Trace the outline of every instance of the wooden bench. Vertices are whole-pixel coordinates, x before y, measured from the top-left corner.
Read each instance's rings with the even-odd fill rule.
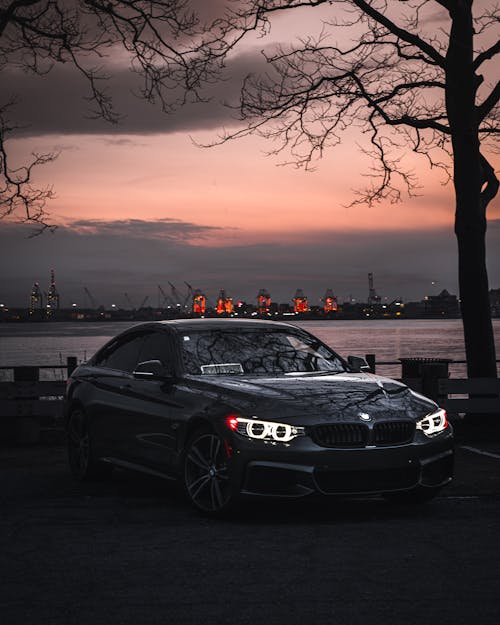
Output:
[[[488,378],[474,378],[470,379],[440,379],[438,382],[439,404],[452,414],[463,413],[492,414],[500,414],[500,379]],[[467,395],[470,397],[450,397],[450,395]]]

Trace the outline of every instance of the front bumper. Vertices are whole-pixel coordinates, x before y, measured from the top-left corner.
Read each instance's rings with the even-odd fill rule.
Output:
[[[244,494],[264,495],[279,497],[299,497],[315,493],[330,495],[367,495],[410,490],[416,487],[441,487],[452,480],[454,459],[453,439],[451,430],[427,441],[418,441],[407,445],[350,449],[318,447],[307,436],[287,448],[278,445],[271,447],[250,441],[237,441],[238,447],[234,446],[232,461],[239,490]]]

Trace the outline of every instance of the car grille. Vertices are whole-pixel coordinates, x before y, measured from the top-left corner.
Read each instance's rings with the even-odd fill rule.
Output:
[[[364,447],[370,445],[378,446],[407,444],[412,441],[416,427],[414,422],[406,421],[388,421],[375,424],[371,430],[366,424],[346,423],[325,424],[314,426],[309,429],[310,436],[317,445],[325,447]]]
[[[404,444],[411,442],[414,436],[416,428],[416,424],[414,422],[406,421],[389,421],[375,424],[372,435],[373,444],[378,445]]]
[[[338,424],[331,424],[319,425],[311,428],[311,436],[315,443],[321,446],[328,447],[362,447],[367,445],[369,430],[367,426],[362,424],[350,424],[340,423]]]

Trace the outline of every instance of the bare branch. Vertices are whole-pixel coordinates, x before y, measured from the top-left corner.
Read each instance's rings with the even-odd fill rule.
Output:
[[[445,94],[449,94],[448,31],[428,28],[428,1],[340,0],[236,0],[224,7],[224,12],[206,23],[190,10],[190,0],[77,0],[69,4],[63,0],[11,0],[0,12],[0,71],[12,63],[41,75],[57,63],[69,63],[86,79],[94,115],[115,123],[121,119],[106,88],[106,60],[118,46],[125,51],[132,70],[143,78],[139,96],[160,106],[167,112],[189,100],[206,101],[204,87],[220,80],[243,39],[249,35],[265,36],[270,31],[274,16],[302,8],[323,8],[323,31],[318,38],[304,37],[295,48],[268,47],[263,52],[269,71],[261,76],[249,76],[242,85],[237,129],[222,135],[221,142],[256,132],[273,141],[272,155],[291,151],[293,164],[307,168],[329,147],[339,145],[342,131],[355,125],[370,138],[368,152],[377,159],[376,170],[381,174],[382,188],[369,193],[382,198],[385,189],[396,199],[395,179],[410,192],[416,185],[413,174],[404,170],[401,154],[409,149],[424,156],[432,167],[445,168],[447,144],[451,132]],[[480,136],[494,137],[499,131],[497,110],[499,85],[476,108]],[[475,19],[480,30],[488,31],[498,18],[494,9]],[[475,69],[500,51],[496,43],[476,55]],[[461,10],[455,0],[436,0],[437,5],[449,10],[452,23]],[[337,30],[345,34],[340,43],[332,38]]]
[[[34,223],[38,225],[37,233],[47,229],[54,230],[56,226],[48,221],[45,209],[47,201],[54,198],[54,193],[51,186],[40,188],[35,187],[32,181],[34,168],[54,161],[59,156],[55,153],[39,154],[33,152],[31,162],[20,167],[14,168],[10,166],[10,160],[6,144],[7,137],[15,128],[6,121],[4,114],[8,106],[0,108],[0,219],[10,218],[19,223]]]
[[[500,184],[494,169],[482,154],[480,156],[483,183],[481,193],[480,192],[481,206],[485,212],[488,205],[498,192]]]
[[[436,2],[445,8],[449,11],[451,10],[451,8],[453,0],[436,0]]]
[[[473,67],[475,71],[486,61],[492,59],[496,54],[500,53],[500,40],[499,40],[489,48],[477,55],[477,56],[473,63]]]
[[[362,12],[370,17],[400,39],[418,48],[433,61],[438,65],[443,68],[445,67],[445,58],[431,45],[418,36],[398,26],[385,15],[378,11],[370,4],[364,0],[351,0]]]
[[[479,122],[483,121],[490,113],[493,109],[498,103],[500,98],[500,80],[495,86],[483,103],[477,107],[477,115]]]
[[[70,2],[63,0],[13,0],[0,8],[0,72],[8,67],[19,67],[25,71],[40,75],[49,72],[55,64],[70,63],[86,80],[89,91],[87,99],[92,103],[91,115],[115,124],[121,119],[106,88],[108,75],[102,67],[107,57],[119,44],[126,51],[132,70],[140,73],[144,81],[141,96],[151,101],[159,100],[165,111],[185,102],[188,93],[201,100],[200,85],[210,78],[205,69],[208,60],[202,58],[196,59],[188,42],[197,21],[193,13],[187,9],[187,0],[77,0]],[[36,190],[32,185],[32,173],[34,168],[56,158],[53,154],[33,155],[33,160],[16,171],[10,169],[5,141],[7,134],[16,129],[3,117],[6,107],[2,107],[0,152],[2,160],[0,174],[0,218],[17,216],[22,221],[36,221],[45,227],[45,203],[54,196],[51,188]],[[188,70],[187,58],[192,60]]]

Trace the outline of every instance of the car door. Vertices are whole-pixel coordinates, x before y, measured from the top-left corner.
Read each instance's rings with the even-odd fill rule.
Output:
[[[127,416],[127,425],[126,434],[129,439],[127,443],[128,456],[130,460],[154,468],[167,469],[176,462],[177,436],[178,425],[185,415],[184,404],[174,379],[175,369],[173,340],[167,332],[156,331],[149,334],[142,343],[138,363],[153,360],[160,361],[168,375],[164,378],[144,376],[133,376],[127,383],[130,406]]]
[[[127,455],[130,437],[129,431],[131,420],[131,415],[136,408],[131,401],[130,388],[130,383],[133,378],[132,373],[137,364],[142,344],[146,336],[144,332],[132,332],[118,338],[108,346],[99,356],[93,364],[92,377],[93,394],[88,406],[92,423],[92,435],[100,455],[119,458]]]

